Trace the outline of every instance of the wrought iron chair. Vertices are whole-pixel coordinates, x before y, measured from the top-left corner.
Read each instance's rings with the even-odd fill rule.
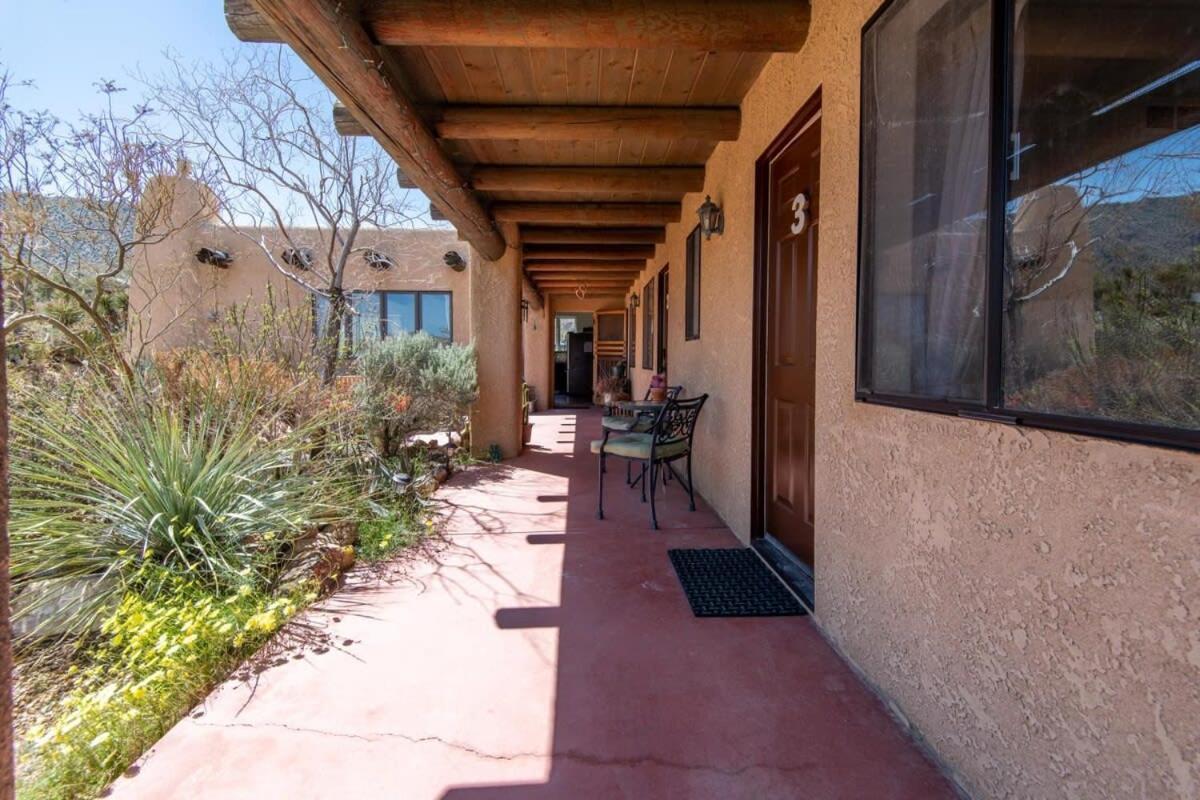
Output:
[[[613,414],[602,417],[602,427],[605,432],[621,433],[647,432],[653,424],[657,412],[647,410],[641,411],[637,410],[627,411],[623,410],[618,414]],[[681,385],[667,387],[667,401],[676,400],[684,389]],[[632,476],[629,463],[627,463],[626,485],[633,486],[635,482]],[[649,400],[651,390],[648,386],[642,401],[645,402]]]
[[[688,490],[690,511],[696,511],[692,478],[692,448],[696,422],[708,395],[704,394],[694,398],[669,400],[658,412],[649,430],[643,432],[615,433],[606,429],[602,439],[591,442],[591,451],[599,456],[599,485],[597,519],[604,519],[603,504],[604,477],[607,456],[615,456],[626,459],[627,464],[637,461],[641,463],[642,501],[646,501],[646,485],[650,486],[651,527],[658,529],[655,499],[658,471],[664,468],[675,476]],[[675,470],[674,462],[687,457],[687,483]]]

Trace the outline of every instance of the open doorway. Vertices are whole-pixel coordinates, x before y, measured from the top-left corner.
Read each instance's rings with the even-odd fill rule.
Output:
[[[594,318],[592,313],[556,313],[554,319],[554,363],[553,378],[554,406],[558,408],[589,407],[593,400]]]

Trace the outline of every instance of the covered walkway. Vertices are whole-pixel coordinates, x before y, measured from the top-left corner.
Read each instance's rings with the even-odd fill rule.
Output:
[[[605,522],[594,520],[596,475],[587,443],[599,433],[598,413],[587,411],[537,415],[533,446],[517,460],[460,474],[440,491],[448,542],[431,561],[415,564],[405,580],[347,589],[307,615],[309,623],[327,628],[335,647],[282,660],[249,682],[230,681],[166,736],[131,775],[117,782],[115,798],[446,798],[452,800],[582,798],[854,798],[950,798],[954,793],[805,618],[695,619],[665,557],[669,546],[739,546],[719,518],[703,505],[691,514],[677,484],[661,496],[660,532],[650,532],[647,510],[614,474]]]

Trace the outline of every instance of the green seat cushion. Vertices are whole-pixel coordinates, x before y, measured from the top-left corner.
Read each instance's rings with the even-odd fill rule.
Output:
[[[605,430],[624,432],[643,432],[649,429],[653,424],[653,419],[642,416],[607,416],[602,419],[602,426]]]
[[[609,437],[606,446],[603,440],[596,440],[591,443],[591,452],[599,455],[602,445],[606,454],[626,458],[645,460],[649,459],[653,438],[651,434],[645,433],[629,433]],[[655,450],[655,456],[660,459],[671,458],[688,453],[688,443],[682,440],[661,445]]]

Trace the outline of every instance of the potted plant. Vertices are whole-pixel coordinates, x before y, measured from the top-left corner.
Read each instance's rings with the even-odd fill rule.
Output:
[[[617,401],[621,399],[624,393],[625,383],[624,378],[612,375],[606,375],[599,378],[595,387],[595,391],[600,398],[603,405],[609,407],[613,406]]]
[[[651,377],[650,383],[649,400],[658,403],[662,403],[666,401],[667,397],[667,385],[665,375],[660,374],[656,374]]]

